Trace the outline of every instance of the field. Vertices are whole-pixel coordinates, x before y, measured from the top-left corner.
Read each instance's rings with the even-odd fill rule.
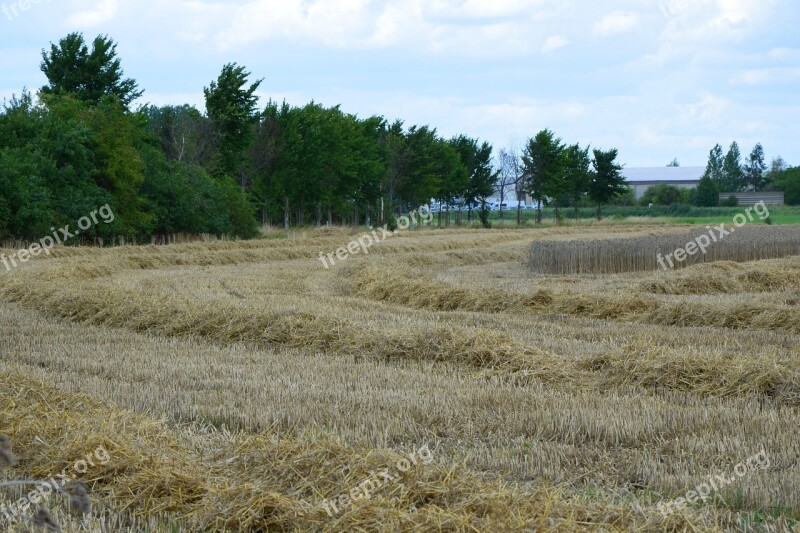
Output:
[[[533,273],[526,265],[537,243],[558,255],[558,242],[664,238],[687,232],[686,226],[631,224],[512,229],[444,229],[403,231],[326,268],[320,259],[363,235],[355,229],[304,230],[249,242],[197,242],[167,246],[59,248],[0,277],[0,433],[11,437],[15,465],[0,465],[0,480],[49,479],[100,448],[107,450],[109,461],[96,460],[80,473],[95,503],[91,516],[69,516],[67,496],[53,494],[44,504],[64,531],[790,531],[800,517],[800,255],[749,262],[718,261],[667,271],[566,274]],[[30,488],[0,487],[0,506],[22,497]]]
[[[607,206],[603,208],[604,221],[596,222],[596,208],[579,208],[579,223],[585,225],[606,225],[610,222],[616,224],[639,224],[643,222],[649,224],[684,224],[699,225],[727,223],[737,214],[741,213],[746,207],[698,207],[683,205],[672,205],[670,206]],[[769,206],[770,220],[775,224],[800,224],[800,206]],[[516,205],[512,210],[503,212],[502,221],[499,212],[493,211],[489,217],[495,226],[509,227],[516,224]],[[561,224],[570,225],[575,224],[573,208],[561,208],[561,214],[564,218]],[[555,218],[554,209],[546,206],[543,210],[543,223],[550,224]],[[530,223],[535,219],[536,211],[531,209],[521,211],[521,219]]]

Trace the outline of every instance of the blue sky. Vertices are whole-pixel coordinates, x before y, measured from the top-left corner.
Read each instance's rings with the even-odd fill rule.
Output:
[[[542,128],[549,127],[566,141],[620,150],[620,160],[628,166],[662,166],[677,156],[683,166],[704,166],[711,146],[738,140],[744,153],[761,141],[769,158],[780,154],[791,164],[800,165],[800,31],[800,1],[788,0],[265,0],[214,2],[197,0],[0,0],[0,98],[45,84],[39,68],[41,49],[72,31],[83,31],[89,41],[98,34],[107,34],[116,41],[126,76],[135,78],[146,91],[142,101],[157,104],[191,103],[203,109],[202,91],[228,61],[242,64],[264,82],[259,92],[264,103],[270,98],[300,105],[312,100],[363,116],[378,114],[410,124],[431,124],[445,137],[462,133],[489,141],[497,148],[523,142]]]

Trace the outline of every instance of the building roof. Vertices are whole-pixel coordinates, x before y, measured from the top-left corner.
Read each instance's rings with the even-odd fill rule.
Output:
[[[643,182],[680,182],[684,181],[688,182],[699,181],[705,171],[705,167],[642,167],[638,168],[623,168],[622,174],[628,182],[632,183]]]

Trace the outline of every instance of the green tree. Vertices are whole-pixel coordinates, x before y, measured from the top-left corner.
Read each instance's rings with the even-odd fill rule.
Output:
[[[741,153],[737,142],[735,140],[731,145],[724,159],[722,169],[722,176],[720,186],[721,192],[739,192],[743,187],[744,174],[741,164]]]
[[[723,169],[724,163],[724,158],[722,146],[717,143],[711,151],[710,151],[707,165],[704,176],[711,179],[721,187],[723,182],[724,173]]]
[[[252,143],[255,135],[254,126],[258,120],[257,109],[258,97],[254,94],[263,80],[258,80],[248,86],[250,74],[245,68],[234,63],[229,63],[224,66],[217,80],[204,89],[207,114],[211,121],[219,138],[218,168],[213,168],[214,174],[225,174],[241,179],[239,172],[243,165],[242,156]],[[240,179],[240,186],[247,188],[248,184],[242,183]]]
[[[607,204],[616,197],[624,193],[628,188],[624,177],[621,172],[623,167],[616,162],[618,152],[617,148],[606,151],[595,149],[593,152],[594,158],[593,160],[594,172],[593,178],[590,184],[588,193],[590,198],[597,206],[597,218],[599,221],[602,217],[602,205]]]
[[[714,207],[719,206],[720,200],[720,188],[718,182],[709,175],[704,175],[699,182],[696,190],[695,201],[698,206],[705,207]]]
[[[43,95],[74,94],[78,99],[97,105],[103,97],[110,95],[116,97],[123,106],[127,109],[131,103],[143,94],[133,79],[124,79],[120,61],[116,53],[116,43],[106,36],[99,36],[94,39],[90,52],[82,34],[76,32],[68,35],[59,41],[58,45],[51,44],[49,53],[43,50],[40,68],[50,82],[40,90]]]
[[[524,171],[526,178],[526,189],[534,200],[538,203],[536,218],[536,223],[541,223],[542,217],[542,205],[549,194],[558,194],[564,190],[564,146],[551,130],[547,129],[541,131],[533,138],[529,140],[524,150],[522,158]]]
[[[462,163],[466,169],[468,177],[468,185],[461,195],[467,205],[470,221],[472,217],[472,208],[475,203],[480,202],[481,206],[485,205],[486,198],[493,194],[499,173],[494,170],[492,164],[492,146],[486,142],[479,144],[478,140],[470,138],[464,135],[460,135],[452,140],[452,144],[459,154]]]
[[[412,126],[406,134],[405,148],[407,166],[398,190],[401,204],[413,208],[428,202],[444,191],[445,195],[460,195],[467,187],[467,175],[456,150],[451,143],[438,136],[435,128]]]
[[[430,167],[431,171],[428,181],[435,186],[435,192],[427,197],[439,199],[440,204],[446,205],[446,224],[450,225],[450,207],[456,203],[457,199],[462,198],[470,185],[468,168],[463,163],[459,153],[452,140],[448,141],[441,139],[436,139],[434,145],[432,166]]]
[[[579,143],[566,148],[565,155],[565,169],[566,191],[572,203],[574,210],[574,217],[577,221],[579,217],[579,207],[581,200],[588,191],[592,179],[591,160],[589,153],[590,148],[581,149]]]
[[[785,193],[785,204],[793,206],[800,205],[800,167],[785,169],[776,179],[774,183],[774,188]]]
[[[759,142],[752,150],[745,163],[743,171],[743,183],[749,190],[756,191],[762,191],[767,184],[765,177],[765,172],[767,168],[765,161],[764,151],[762,146]]]

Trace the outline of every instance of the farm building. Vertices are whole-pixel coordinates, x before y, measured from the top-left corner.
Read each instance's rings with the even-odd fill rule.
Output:
[[[723,202],[731,196],[735,196],[738,201],[738,205],[743,206],[750,206],[755,205],[760,202],[764,202],[764,204],[774,206],[780,206],[784,205],[784,192],[776,191],[772,192],[749,192],[727,193],[720,193],[720,201]]]
[[[643,167],[639,168],[626,168],[621,172],[634,190],[636,198],[639,199],[643,197],[646,190],[653,185],[665,184],[683,188],[696,188],[705,171],[705,167]]]

